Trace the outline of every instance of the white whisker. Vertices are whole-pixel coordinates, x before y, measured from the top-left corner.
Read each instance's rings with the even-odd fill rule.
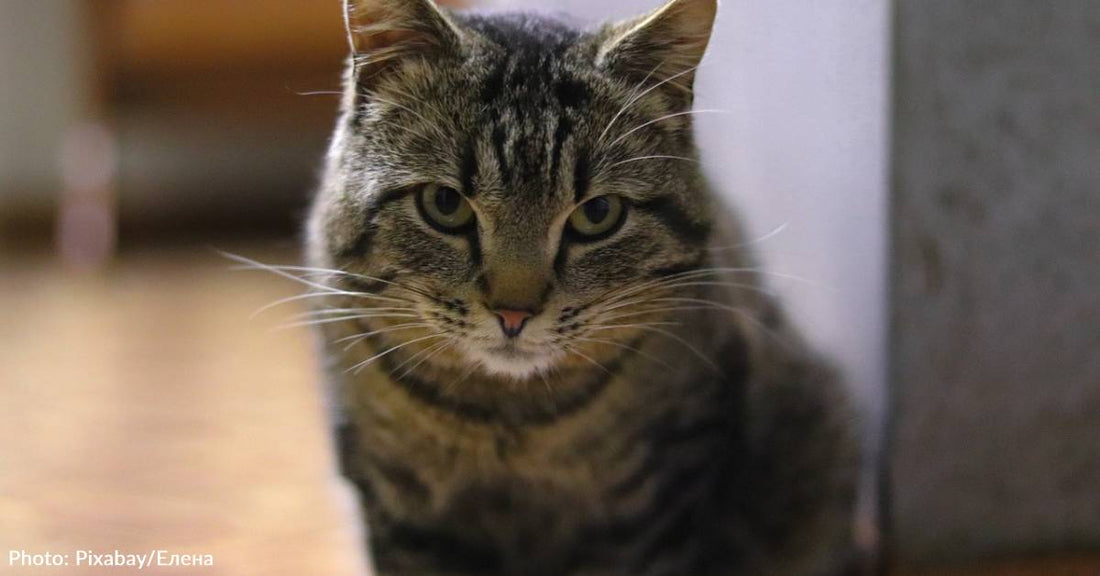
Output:
[[[714,370],[720,372],[719,368],[711,359],[701,352],[685,339],[669,331],[649,325],[635,325],[636,328],[643,331],[647,331],[663,335],[681,344],[691,351],[696,356]],[[597,331],[607,327],[598,327],[590,331]]]
[[[593,324],[594,329],[588,330],[589,331],[599,330],[622,329],[634,328],[646,326],[679,326],[683,324],[676,322],[653,322],[651,323],[612,324]]]
[[[406,290],[429,298],[433,298],[424,288],[371,276],[340,270],[333,269],[315,268],[299,266],[284,266],[268,265],[267,268],[289,272],[301,272],[308,273],[302,276],[307,277],[313,275],[322,275],[341,276],[353,278],[369,282],[375,282]]]
[[[296,91],[292,90],[292,93],[298,96],[339,96],[343,95],[343,92],[322,90],[318,91],[308,91],[304,92]]]
[[[677,297],[662,297],[649,300],[649,302],[658,303],[677,303],[694,304],[704,306],[709,306],[715,309],[734,311],[741,314],[747,314],[745,310],[714,301],[699,298]]]
[[[568,352],[574,354],[583,359],[591,363],[605,372],[610,375],[614,373],[597,361],[581,352],[575,348],[566,344],[562,344],[562,348]]]
[[[724,247],[717,247],[707,248],[712,252],[722,252],[735,250],[763,243],[777,236],[786,230],[792,222],[788,220],[762,236],[752,240]]]
[[[679,275],[686,276],[693,274],[700,274],[704,275],[713,274],[717,275],[722,274],[731,274],[738,273],[747,274],[749,273],[762,275],[774,278],[796,281],[809,285],[822,288],[825,287],[806,278],[794,275],[769,271],[758,267],[750,268],[716,268],[702,269],[686,273],[682,273]]]
[[[267,311],[282,305],[312,298],[332,297],[339,296],[358,299],[375,300],[383,302],[398,303],[409,303],[405,300],[366,293],[342,291],[326,291],[324,292],[312,292],[284,298],[275,301],[257,309],[249,317],[254,318],[262,314]]]
[[[638,93],[654,74],[667,63],[668,58],[663,59],[647,73],[645,77],[632,89],[628,99],[628,101],[638,94]]]
[[[350,368],[346,371],[357,374],[370,364],[396,351],[411,345],[434,338],[447,337],[448,334],[441,332],[434,334],[414,339],[394,346],[361,362]]]
[[[540,369],[537,373],[544,385],[546,389],[548,394],[552,400],[555,398],[556,394],[551,384],[547,375]]]
[[[702,306],[678,306],[676,307],[646,308],[641,310],[613,315],[601,319],[605,321],[614,321],[632,317],[671,312],[688,311],[709,310],[713,308]]]
[[[318,290],[327,291],[333,291],[335,288],[314,282],[280,269],[279,267],[265,264],[245,257],[224,252],[219,252],[225,257],[244,265],[237,269],[266,271],[281,277]]]
[[[422,121],[439,137],[446,140],[447,136],[443,131],[438,122],[432,122],[418,112],[409,107],[394,101],[380,97],[375,93],[371,93],[369,97],[372,102],[378,102],[390,105],[408,112]]]
[[[475,363],[471,363],[463,373],[457,378],[445,387],[444,386],[443,395],[448,395],[452,393],[457,386],[466,381],[481,364],[480,361]]]
[[[697,278],[727,274],[759,274],[771,277],[801,282],[814,286],[821,286],[807,279],[791,275],[766,271],[760,268],[741,268],[718,268],[696,269],[669,275],[634,285],[629,285],[597,299],[596,303],[610,304],[650,288],[656,288],[666,284]]]
[[[597,144],[602,143],[604,139],[620,117],[633,105],[651,92],[663,85],[678,79],[697,70],[700,66],[696,65],[669,77],[651,86],[642,92],[630,98],[628,101],[612,119],[597,140]]]
[[[632,134],[644,128],[663,121],[679,117],[700,114],[716,113],[719,114],[728,114],[730,111],[711,109],[702,109],[698,110],[690,110],[668,114],[646,122],[632,129],[627,131],[608,144],[608,148],[612,148],[618,143]]]
[[[666,159],[679,160],[697,163],[700,161],[694,158],[670,155],[649,155],[647,156],[636,157],[612,163],[608,168],[613,168],[625,164],[639,161],[659,159]]]
[[[420,318],[421,316],[417,314],[358,314],[332,318],[327,318],[316,320],[308,320],[288,323],[278,326],[275,330],[284,330],[308,326],[318,326],[364,319],[391,318]]]
[[[601,300],[596,300],[605,304],[610,304],[632,295],[650,288],[657,287],[663,284],[684,280],[695,277],[697,275],[702,276],[714,274],[713,269],[695,269],[688,271],[672,274],[649,280],[636,284],[626,286],[614,291],[607,295]],[[755,269],[739,269],[746,271]]]
[[[778,295],[773,291],[763,287],[751,284],[734,282],[712,281],[689,281],[667,284],[662,284],[654,289],[667,290],[688,287],[722,287],[740,289],[758,293],[769,296],[775,297]]]
[[[290,317],[291,320],[338,315],[343,315],[361,313],[390,312],[407,312],[414,313],[419,311],[415,308],[403,307],[370,307],[366,308],[332,308],[307,311]]]
[[[569,340],[574,341],[588,342],[608,345],[635,353],[642,357],[658,363],[667,368],[672,369],[672,366],[656,357],[637,348],[611,340],[594,338],[580,337],[573,337]]]
[[[670,295],[670,291],[680,288],[691,287],[723,287],[741,289],[772,297],[776,297],[775,293],[767,289],[750,284],[730,282],[710,281],[691,281],[656,284],[647,288],[646,293],[634,299],[625,301],[618,300],[609,302],[599,310],[599,314],[609,312],[626,307],[658,301],[653,298]],[[653,291],[657,294],[645,295]]]
[[[424,363],[454,344],[454,339],[450,339],[435,344],[415,354],[397,366],[391,371],[391,375],[393,375],[404,366],[421,356],[426,355],[424,357],[400,374],[395,377],[400,380],[412,373]]]
[[[772,330],[766,326],[746,310],[721,303],[703,299],[689,298],[658,298],[650,301],[655,302],[681,303],[692,304],[704,309],[723,311],[731,313],[759,329],[771,337],[779,344],[787,348],[790,344]]]
[[[365,333],[357,334],[341,338],[334,341],[335,344],[342,344],[346,342],[351,342],[344,349],[345,353],[360,342],[371,337],[392,332],[422,328],[430,328],[435,326],[427,323],[420,322],[418,323],[408,323],[395,325]]]

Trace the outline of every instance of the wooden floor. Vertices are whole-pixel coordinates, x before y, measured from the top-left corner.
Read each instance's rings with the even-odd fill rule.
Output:
[[[206,250],[128,258],[105,275],[69,275],[38,259],[0,260],[0,555],[0,574],[101,575],[138,573],[100,568],[13,568],[8,565],[9,550],[74,554],[79,550],[131,553],[160,549],[183,554],[213,554],[213,568],[145,570],[141,574],[264,575],[354,575],[361,564],[350,497],[335,479],[309,341],[301,330],[272,331],[294,308],[249,319],[252,310],[295,291],[292,286],[255,272],[231,272],[229,262]]]
[[[309,338],[301,330],[274,330],[299,310],[291,305],[250,319],[253,310],[296,291],[293,285],[258,272],[231,271],[231,264],[207,249],[128,256],[104,275],[68,274],[43,258],[0,256],[0,575],[129,575],[137,570],[106,570],[102,567],[28,568],[7,565],[10,550],[74,555],[79,550],[131,553],[160,549],[182,554],[213,554],[215,565],[209,568],[145,569],[142,574],[229,576],[349,576],[361,574],[362,559],[352,497],[335,477]],[[961,571],[933,570],[898,572],[905,576],[1099,576],[1100,561],[1081,561],[999,565]],[[243,248],[239,253],[279,263],[293,262],[293,253]]]

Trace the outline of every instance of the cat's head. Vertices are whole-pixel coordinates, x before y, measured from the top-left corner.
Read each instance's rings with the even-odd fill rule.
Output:
[[[674,0],[646,16],[592,30],[578,29],[546,16],[453,14],[442,11],[429,0],[347,0],[346,12],[353,59],[349,68],[343,112],[311,223],[310,250],[314,263],[346,272],[328,281],[346,291],[376,294],[377,298],[351,297],[342,304],[363,311],[354,330],[377,341],[375,350],[394,350],[394,356],[425,363],[479,366],[487,373],[522,378],[556,369],[603,364],[625,352],[666,304],[644,297],[646,283],[701,265],[710,229],[708,201],[696,159],[690,112],[695,71],[704,53],[715,17],[716,0]]]

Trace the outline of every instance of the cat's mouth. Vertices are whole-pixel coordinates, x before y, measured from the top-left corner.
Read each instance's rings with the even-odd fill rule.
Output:
[[[505,343],[489,348],[488,351],[493,354],[508,357],[520,357],[532,354],[535,351],[528,350],[514,342],[505,342]]]
[[[508,342],[500,345],[488,348],[486,351],[489,355],[506,361],[517,362],[531,361],[545,355],[544,351],[519,345],[513,342]]]
[[[475,353],[482,366],[490,372],[521,378],[529,377],[549,369],[556,362],[557,355],[542,347],[534,347],[524,346],[515,342],[507,342],[498,345],[482,348]]]

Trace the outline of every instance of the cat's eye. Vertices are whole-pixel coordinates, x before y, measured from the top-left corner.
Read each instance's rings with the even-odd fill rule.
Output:
[[[435,227],[445,232],[455,233],[465,230],[474,222],[475,214],[472,207],[467,199],[455,189],[437,184],[433,184],[422,187],[418,195],[418,206],[424,218]]]
[[[616,195],[607,195],[591,199],[579,207],[570,215],[569,222],[570,226],[578,235],[587,240],[599,239],[613,233],[621,223],[625,214],[624,204],[622,198]]]

